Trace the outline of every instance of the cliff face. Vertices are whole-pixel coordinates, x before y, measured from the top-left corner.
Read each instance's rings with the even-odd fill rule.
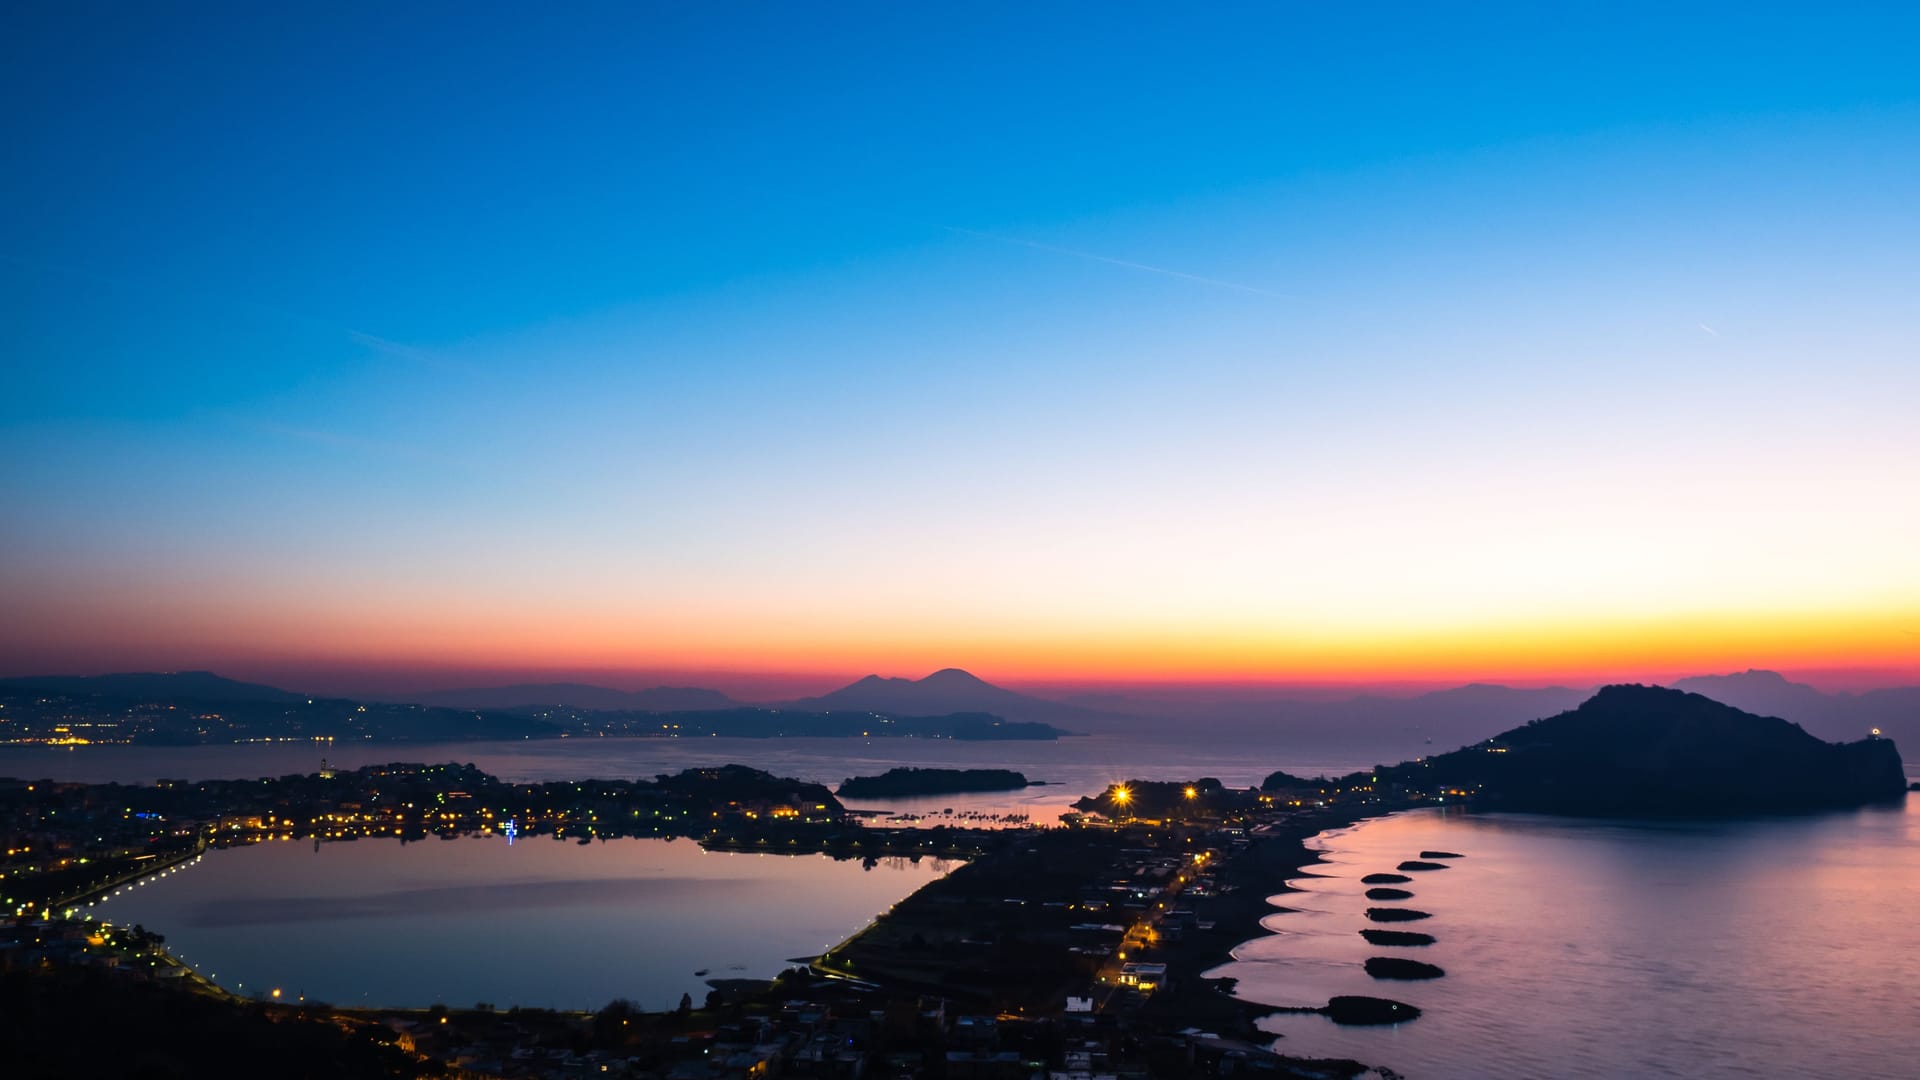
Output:
[[[1698,695],[1663,688],[1630,685],[1605,687],[1578,708],[1510,730],[1487,742],[1387,771],[1398,779],[1480,789],[1482,805],[1499,808],[1604,815],[1707,814],[1854,806],[1902,798],[1906,787],[1899,753],[1891,740],[1873,739],[1844,744],[1826,743],[1785,720],[1752,715]]]

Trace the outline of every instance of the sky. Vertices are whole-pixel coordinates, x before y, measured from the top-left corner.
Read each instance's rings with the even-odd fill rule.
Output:
[[[1913,5],[1213,5],[729,5],[277,5],[24,3],[0,16],[0,371],[0,674],[203,668],[312,686],[570,675],[811,689],[872,671],[910,676],[952,665],[1010,684],[1596,682],[1771,666],[1833,688],[1920,682],[1920,40]]]

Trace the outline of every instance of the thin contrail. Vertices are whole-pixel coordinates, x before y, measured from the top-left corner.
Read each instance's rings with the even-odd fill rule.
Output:
[[[1713,328],[1704,323],[1696,323],[1699,328],[1710,335],[1717,338],[1721,335]]]
[[[941,229],[957,234],[992,240],[1039,250],[1177,278],[1203,284],[1276,299],[1297,300],[1296,296],[1230,281],[1193,274],[1186,272],[1044,243],[1024,238],[1003,235],[948,225],[938,225]]]

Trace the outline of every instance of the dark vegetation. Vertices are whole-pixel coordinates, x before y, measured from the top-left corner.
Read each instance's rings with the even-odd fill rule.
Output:
[[[1419,961],[1396,957],[1372,957],[1365,960],[1364,967],[1369,975],[1377,979],[1410,980],[1424,980],[1442,977],[1446,972],[1437,966]]]
[[[1325,777],[1307,778],[1298,776],[1282,771],[1275,771],[1267,776],[1261,783],[1261,789],[1266,791],[1330,787],[1338,782]]]
[[[43,973],[16,971],[0,974],[0,1054],[8,1080],[89,1080],[96,1077],[141,1080],[250,1080],[265,1076],[320,1080],[438,1076],[443,1072],[398,1047],[393,1031],[376,1024],[310,1014],[293,1008],[247,1004],[119,977],[93,968],[65,968]]]
[[[1786,720],[1749,714],[1699,695],[1659,687],[1618,685],[1605,687],[1574,710],[1532,722],[1481,743],[1427,759],[1375,770],[1381,781],[1472,790],[1482,808],[1609,816],[1691,816],[1846,807],[1900,799],[1907,786],[1899,753],[1891,740],[1871,738],[1844,744],[1824,742]]]
[[[1363,929],[1358,932],[1371,944],[1379,946],[1398,946],[1415,947],[1431,945],[1437,939],[1432,935],[1417,932],[1373,929]]]
[[[1133,780],[1111,786],[1099,795],[1083,797],[1072,804],[1075,810],[1115,817],[1159,819],[1218,816],[1221,811],[1235,806],[1243,797],[1241,793],[1229,792],[1217,778],[1206,777],[1190,782],[1172,782]],[[1123,789],[1128,797],[1123,801],[1118,797]]]
[[[1410,1021],[1422,1014],[1415,1006],[1390,1000],[1361,996],[1335,996],[1321,1011],[1336,1023],[1350,1025],[1370,1025],[1393,1024]]]
[[[1030,784],[1021,772],[1001,769],[952,769],[900,767],[879,775],[850,778],[842,782],[836,793],[841,796],[853,798],[889,798],[1022,789]]]
[[[1368,907],[1365,913],[1368,919],[1377,922],[1402,922],[1422,920],[1431,917],[1431,913],[1405,908],[1392,908]]]

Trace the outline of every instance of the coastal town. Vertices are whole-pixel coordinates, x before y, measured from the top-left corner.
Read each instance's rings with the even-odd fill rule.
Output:
[[[1311,1062],[1275,1054],[1253,1021],[1270,1010],[1241,1001],[1202,974],[1253,933],[1287,875],[1313,858],[1299,841],[1330,825],[1440,797],[1444,793],[1274,775],[1259,789],[1227,789],[1215,781],[1119,783],[1082,799],[1059,827],[901,828],[865,824],[824,787],[739,766],[694,769],[649,780],[506,784],[469,765],[396,764],[257,780],[135,785],[0,781],[1,970],[10,1001],[44,1010],[74,994],[129,999],[138,1011],[180,994],[202,999],[198,1007],[271,1017],[261,1037],[316,1025],[362,1050],[371,1075],[718,1078],[739,1076],[1058,1077],[1233,1075],[1352,1077],[1368,1071],[1356,1061]],[[592,1014],[520,1008],[347,1009],[223,987],[170,955],[161,932],[98,922],[89,909],[101,899],[224,847],[275,840],[313,842],[503,835],[511,832],[586,841],[627,836],[687,836],[712,849],[823,853],[846,859],[945,857],[962,864],[877,917],[858,934],[771,980],[715,979],[705,1000],[650,1014],[618,999]],[[1416,1014],[1384,998],[1328,1003],[1338,1022],[1394,1022]]]
[[[1906,797],[1900,757],[1889,740],[1827,745],[1782,721],[1746,715],[1698,696],[1660,688],[1607,687],[1582,707],[1441,755],[1326,779],[1273,772],[1253,787],[1231,788],[1212,778],[1114,782],[1079,798],[1055,825],[850,810],[828,786],[733,764],[640,778],[508,783],[472,765],[398,763],[266,778],[134,785],[0,779],[0,1016],[54,1022],[107,1003],[135,1018],[197,1010],[202,1026],[251,1032],[231,1045],[284,1057],[289,1039],[314,1040],[356,1063],[325,1075],[559,1077],[594,1075],[702,1080],[758,1076],[1087,1078],[1257,1074],[1325,1079],[1389,1074],[1354,1061],[1297,1059],[1258,1021],[1278,1013],[1320,1013],[1336,1025],[1399,1025],[1421,1014],[1386,991],[1276,1009],[1235,997],[1230,980],[1209,978],[1239,944],[1258,936],[1272,897],[1316,858],[1305,839],[1370,816],[1423,806],[1507,809],[1547,805],[1561,814],[1885,805]],[[622,998],[589,1012],[416,1002],[407,1008],[343,1007],[217,981],[168,950],[163,928],[113,925],[95,912],[100,902],[231,847],[277,841],[328,844],[525,836],[587,844],[624,838],[686,838],[711,851],[823,856],[865,865],[928,860],[939,875],[871,917],[858,931],[769,978],[716,978],[669,1010],[643,1010]],[[1445,977],[1416,954],[1437,940],[1414,901],[1416,875],[1444,872],[1463,852],[1416,849],[1373,867],[1351,929],[1377,952],[1352,963],[1374,986]],[[921,796],[1029,784],[1018,772],[904,769],[882,778],[847,778],[842,790],[882,785]],[[52,1054],[85,1052],[86,1042],[32,1041]],[[199,1041],[194,1075],[222,1075]]]

